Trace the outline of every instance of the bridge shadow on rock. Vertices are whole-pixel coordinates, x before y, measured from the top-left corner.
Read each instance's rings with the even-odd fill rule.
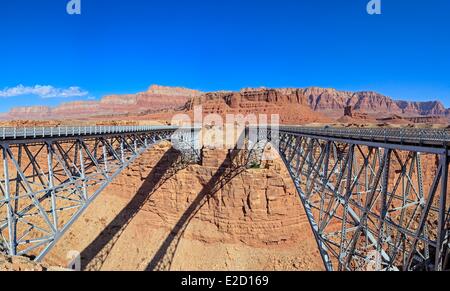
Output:
[[[178,221],[160,247],[147,267],[145,271],[167,271],[171,269],[171,266],[179,244],[189,224],[199,211],[212,197],[235,177],[247,169],[247,158],[243,155],[238,155],[243,152],[241,150],[233,149],[228,153],[224,162],[218,169],[211,178],[204,186]]]
[[[121,236],[133,219],[157,189],[180,170],[188,166],[189,162],[184,160],[182,153],[171,147],[159,160],[146,177],[143,183],[133,198],[97,237],[91,244],[84,249],[81,254],[81,266],[82,270],[100,270],[115,245]]]

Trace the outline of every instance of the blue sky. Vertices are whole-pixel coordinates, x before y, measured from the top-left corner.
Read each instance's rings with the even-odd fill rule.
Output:
[[[382,0],[382,15],[367,15],[366,8],[367,0],[207,0],[166,0],[162,1],[142,0],[82,0],[82,15],[68,15],[66,11],[67,0],[1,0],[0,8],[0,111],[6,111],[13,106],[44,104],[51,105],[74,100],[100,98],[104,95],[114,93],[130,93],[144,91],[151,83],[188,87],[208,91],[225,89],[236,90],[245,87],[295,87],[318,86],[349,90],[374,90],[398,99],[421,100],[440,99],[450,108],[450,0]],[[25,87],[18,91],[15,87],[21,84]]]

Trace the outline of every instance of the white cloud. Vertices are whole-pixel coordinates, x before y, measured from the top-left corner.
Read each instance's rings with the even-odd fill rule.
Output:
[[[66,88],[56,88],[52,86],[48,85],[41,85],[29,86],[20,85],[10,88],[6,88],[0,91],[0,97],[5,98],[27,95],[35,95],[45,99],[46,98],[61,98],[78,97],[82,97],[86,96],[90,93],[84,90],[79,87],[74,86]]]

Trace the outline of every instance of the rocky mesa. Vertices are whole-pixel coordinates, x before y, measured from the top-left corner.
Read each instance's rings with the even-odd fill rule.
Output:
[[[282,89],[254,88],[243,89],[239,92],[219,92],[207,93],[193,98],[187,105],[187,109],[193,109],[194,106],[203,105],[209,113],[223,113],[237,110],[241,112],[254,107],[259,109],[266,108],[283,113],[293,106],[299,106],[303,107],[305,116],[310,115],[310,111],[323,113],[331,117],[335,117],[342,116],[345,108],[351,107],[354,112],[376,115],[378,117],[386,117],[394,115],[398,115],[407,117],[420,116],[446,116],[450,115],[450,109],[446,109],[440,101],[418,102],[399,101],[375,92],[370,91],[354,92],[323,88],[313,87],[309,88],[292,88]]]
[[[166,110],[175,110],[181,108],[191,99],[202,94],[200,91],[177,87],[168,87],[156,85],[152,85],[146,92],[141,92],[136,94],[114,95],[105,96],[99,101],[77,101],[64,103],[56,107],[39,106],[23,107],[13,108],[10,112],[3,114],[2,119],[53,119],[84,118],[102,116],[134,114],[158,112]]]
[[[13,108],[10,112],[2,115],[2,119],[48,119],[89,118],[112,116],[125,116],[130,117],[143,116],[152,117],[152,115],[165,112],[184,111],[192,112],[195,106],[201,105],[205,114],[213,113],[222,115],[229,114],[279,114],[282,123],[302,124],[315,122],[320,123],[328,123],[336,120],[343,116],[344,112],[349,109],[357,115],[364,115],[367,120],[388,119],[394,116],[411,120],[427,120],[420,117],[443,118],[447,121],[450,116],[450,111],[440,101],[414,102],[396,100],[384,95],[371,91],[352,92],[320,87],[274,89],[266,88],[246,88],[236,92],[226,91],[221,91],[205,93],[195,90],[177,87],[169,87],[153,85],[145,92],[135,94],[113,95],[105,96],[99,101],[80,101],[65,103],[53,108],[42,106]]]

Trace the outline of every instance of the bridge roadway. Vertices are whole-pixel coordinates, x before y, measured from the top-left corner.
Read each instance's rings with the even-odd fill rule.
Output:
[[[0,140],[16,142],[25,142],[53,138],[57,139],[60,138],[89,137],[123,134],[140,133],[162,131],[175,131],[179,127],[169,126],[62,126],[58,127],[6,127],[0,128]]]
[[[320,127],[282,126],[278,128],[258,128],[259,138],[280,145],[278,150],[290,173],[306,211],[326,270],[363,270],[367,269],[390,270],[447,269],[449,264],[449,212],[447,194],[450,135],[449,130],[421,129],[342,128]],[[0,146],[3,163],[3,172],[0,176],[0,250],[11,255],[32,255],[41,261],[59,239],[109,183],[146,150],[162,140],[170,140],[178,128],[165,126],[78,126],[69,127],[0,128]],[[423,156],[435,156],[438,163],[431,185],[424,185],[424,175],[429,176],[422,167]],[[195,128],[181,131],[182,140],[193,145],[198,139]]]
[[[298,134],[305,136],[327,140],[340,141],[386,148],[414,150],[429,153],[442,154],[447,148],[447,152],[450,156],[450,129],[430,129],[408,128],[337,128],[327,127],[280,126],[279,131],[286,133]],[[179,127],[171,126],[63,126],[59,127],[6,127],[0,128],[0,141],[16,143],[30,142],[34,140],[40,140],[52,138],[56,139],[80,137],[91,137],[109,135],[152,132],[159,131],[175,131]]]
[[[325,140],[331,140],[371,146],[396,149],[415,150],[421,152],[441,154],[447,149],[447,153],[450,154],[448,150],[450,143],[450,129],[431,129],[409,128],[343,128],[321,127],[282,126],[279,130],[286,133],[298,134],[314,138],[319,138]]]

